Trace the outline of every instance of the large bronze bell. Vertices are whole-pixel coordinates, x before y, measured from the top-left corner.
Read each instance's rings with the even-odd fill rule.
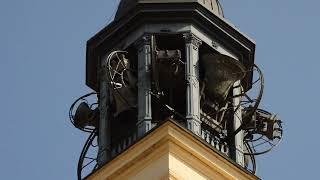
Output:
[[[114,99],[116,110],[116,111],[114,114],[115,117],[126,111],[128,111],[136,107],[137,102],[136,93],[128,86],[126,87],[124,87],[114,90]]]
[[[205,93],[211,97],[212,97],[218,102],[223,102],[226,98],[231,88],[235,82],[244,78],[245,76],[245,68],[243,64],[237,60],[229,56],[218,53],[211,53],[202,55],[200,61],[202,66],[204,70]]]

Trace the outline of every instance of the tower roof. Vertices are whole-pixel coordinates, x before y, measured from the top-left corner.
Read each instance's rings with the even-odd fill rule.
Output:
[[[141,3],[151,4],[152,3],[176,3],[190,3],[197,2],[213,13],[222,17],[223,17],[223,11],[221,6],[219,2],[219,0],[121,0],[121,2],[119,4],[115,17],[115,19],[119,19],[121,17],[136,6]]]
[[[106,52],[116,49],[123,49],[131,44],[143,33],[155,33],[154,28],[157,23],[165,31],[175,32],[179,34],[191,31],[195,27],[206,34],[210,38],[206,43],[210,46],[214,46],[215,42],[220,44],[225,47],[240,58],[239,60],[249,69],[254,62],[255,46],[255,42],[253,41],[237,29],[223,17],[222,11],[217,0],[121,0],[115,19],[107,26],[90,39],[87,43],[86,84],[95,91],[99,91],[99,80],[98,76],[100,59],[105,56]],[[252,78],[252,74],[248,74],[243,81],[245,90],[250,89]],[[186,28],[174,29],[178,26],[170,26],[174,24],[180,24]],[[215,3],[215,6],[207,6],[211,1]],[[217,7],[210,10],[209,7]]]

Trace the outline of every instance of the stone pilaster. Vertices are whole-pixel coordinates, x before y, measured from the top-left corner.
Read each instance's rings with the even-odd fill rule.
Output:
[[[236,98],[233,99],[233,104],[235,108],[235,113],[234,118],[233,129],[235,130],[239,128],[242,122],[242,112],[240,104],[240,100],[241,96],[237,96],[241,94],[241,90],[240,81],[238,81],[234,84],[233,93],[233,94]],[[241,131],[235,135],[234,139],[234,143],[235,149],[234,147],[235,152],[233,152],[235,157],[235,161],[240,165],[244,167],[244,156],[243,151],[244,153],[243,135],[243,131]]]
[[[135,44],[137,48],[138,52],[138,124],[137,122],[138,128],[138,136],[142,136],[152,128],[151,120],[152,120],[151,94],[151,40],[151,36],[149,35],[145,35],[139,39]]]
[[[196,134],[200,136],[201,134],[200,108],[200,97],[199,74],[199,47],[202,43],[201,40],[191,33],[187,33],[183,35],[183,36],[185,40],[186,64],[185,71],[186,72],[185,76],[187,83],[187,93],[186,110],[187,128]]]
[[[105,164],[110,158],[110,146],[111,142],[110,135],[111,137],[110,130],[110,121],[108,117],[108,110],[110,98],[110,93],[108,85],[109,85],[107,75],[106,59],[102,59],[99,74],[100,83],[99,104],[100,119],[99,120],[99,127],[98,142],[99,146],[98,161],[98,165],[101,166]]]

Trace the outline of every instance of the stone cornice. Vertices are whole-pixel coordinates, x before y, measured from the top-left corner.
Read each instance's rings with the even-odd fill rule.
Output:
[[[170,120],[157,127],[140,140],[110,162],[92,174],[87,178],[88,180],[107,179],[135,179],[143,177],[148,180],[148,176],[158,177],[157,179],[172,177],[172,179],[185,179],[184,176],[189,173],[189,175],[196,177],[206,177],[210,179],[216,179],[227,180],[231,179],[248,180],[254,180],[259,179],[239,166],[233,163],[217,151],[210,148],[198,138],[178,125],[174,122]],[[185,168],[189,169],[186,173]]]
[[[88,86],[97,91],[99,84],[97,78],[97,65],[99,62],[99,57],[103,56],[106,51],[120,45],[117,43],[126,38],[128,34],[145,24],[160,23],[177,23],[182,22],[191,24],[197,26],[210,35],[211,34],[216,37],[228,48],[241,56],[243,60],[245,60],[244,64],[248,66],[254,62],[255,43],[244,35],[231,25],[220,17],[216,16],[197,3],[171,3],[170,5],[166,4],[157,4],[156,6],[149,4],[138,5],[135,9],[133,9],[125,16],[111,23],[93,37],[87,42],[87,51],[86,82]],[[247,82],[250,82],[252,77],[247,77]]]

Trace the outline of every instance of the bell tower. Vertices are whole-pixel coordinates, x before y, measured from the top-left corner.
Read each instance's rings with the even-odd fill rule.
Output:
[[[264,81],[262,72],[254,62],[255,43],[224,19],[222,7],[218,0],[121,0],[114,20],[87,42],[86,83],[94,92],[81,97],[73,103],[70,109],[70,118],[75,127],[90,134],[79,159],[78,168],[78,179],[160,179],[216,179],[258,179],[255,175],[256,169],[255,156],[268,152],[279,143],[282,137],[282,125],[277,116],[259,108],[263,92]]]

